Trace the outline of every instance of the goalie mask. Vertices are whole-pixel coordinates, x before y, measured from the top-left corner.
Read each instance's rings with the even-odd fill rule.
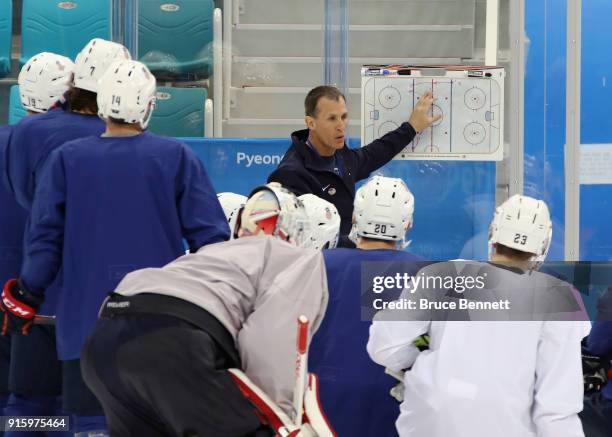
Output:
[[[146,129],[150,120],[155,104],[156,82],[155,78],[144,64],[137,61],[127,60],[113,63],[99,81],[99,88],[97,96],[98,115],[103,118],[111,118],[132,124],[138,123],[142,129]]]
[[[379,240],[397,241],[403,250],[408,244],[405,239],[407,231],[412,227],[415,202],[414,197],[402,179],[379,176],[374,176],[356,192],[354,203],[353,224],[349,237],[356,244],[361,237]]]
[[[489,231],[489,259],[493,255],[495,245],[500,244],[513,249],[534,254],[531,260],[537,263],[543,262],[547,255],[551,243],[552,233],[552,225],[548,208],[544,202],[527,196],[517,195],[511,197],[496,209]]]
[[[219,201],[226,217],[231,233],[230,239],[235,239],[240,225],[239,215],[247,200],[247,197],[239,194],[228,192],[224,192],[217,195]]]
[[[269,183],[252,191],[242,211],[240,218],[240,228],[238,232],[238,238],[261,234],[272,235],[297,246],[303,247],[309,233],[309,221],[303,203],[292,193],[276,183]]]
[[[310,234],[307,238],[304,247],[311,247],[317,250],[328,248],[335,248],[337,245],[341,220],[338,212],[335,206],[331,203],[313,194],[305,194],[299,197],[304,204],[308,218],[310,222]]]
[[[19,74],[18,79],[20,99],[22,104],[27,110],[38,113],[45,112],[58,102],[64,103],[64,94],[70,89],[73,78],[74,65],[69,58],[52,53],[46,52],[42,52],[30,58],[22,68]]]

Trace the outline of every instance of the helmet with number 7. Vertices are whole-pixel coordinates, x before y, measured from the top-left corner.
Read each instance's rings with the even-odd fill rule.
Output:
[[[72,83],[74,66],[72,62],[69,58],[49,52],[43,52],[31,57],[21,69],[18,78],[20,98],[22,105],[28,110],[34,112],[45,112],[58,102],[63,103],[64,99],[64,93],[69,90]]]
[[[111,118],[120,120],[126,123],[139,123],[142,129],[146,129],[155,106],[156,81],[154,77],[145,65],[137,61],[128,60],[114,62],[99,81],[99,90],[97,95],[98,115],[104,118]]]
[[[491,257],[495,250],[495,245],[499,244],[523,252],[535,254],[531,261],[539,263],[543,262],[547,255],[551,243],[552,233],[552,223],[547,205],[543,201],[517,194],[512,196],[496,209],[489,231],[489,251]]]
[[[407,231],[412,227],[415,202],[414,197],[402,179],[379,176],[374,176],[356,192],[354,203],[353,224],[349,237],[356,244],[359,237],[381,240],[398,241],[403,249],[407,244],[405,240]]]
[[[118,43],[98,38],[94,38],[79,52],[75,59],[74,80],[74,86],[86,90],[97,93],[99,80],[107,70],[112,63],[119,60],[131,60],[130,52],[122,45]]]

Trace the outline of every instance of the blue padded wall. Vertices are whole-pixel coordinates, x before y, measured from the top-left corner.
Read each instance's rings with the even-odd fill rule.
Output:
[[[490,162],[394,161],[376,172],[387,176],[404,178],[415,197],[414,228],[408,236],[413,240],[409,250],[431,259],[451,259],[457,257],[487,259],[487,230],[494,211],[495,193],[495,164]],[[255,187],[266,182],[267,177],[275,168],[290,144],[288,139],[201,139],[185,138],[186,143],[195,151],[202,160],[217,192],[228,191],[247,195]],[[351,146],[358,146],[358,139],[351,139]]]

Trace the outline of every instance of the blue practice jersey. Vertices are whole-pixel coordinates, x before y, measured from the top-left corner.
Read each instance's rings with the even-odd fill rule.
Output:
[[[384,368],[370,360],[366,349],[371,322],[362,320],[362,305],[368,307],[371,303],[371,293],[361,294],[362,262],[379,262],[378,266],[385,269],[384,275],[392,276],[398,273],[413,275],[425,264],[421,258],[408,252],[387,249],[367,250],[339,248],[324,251],[329,291],[329,304],[321,326],[313,338],[309,351],[309,370],[319,376],[321,400],[325,413],[339,436],[372,437],[396,437],[395,422],[399,414],[399,403],[389,395],[389,390],[399,382],[384,373]],[[387,295],[385,300],[393,300]]]
[[[45,162],[51,152],[68,141],[87,136],[101,134],[105,129],[105,123],[95,115],[85,115],[71,112],[59,107],[50,110],[46,113],[25,117],[17,124],[12,127],[12,132],[6,147],[3,169],[5,182],[17,203],[29,212],[33,201],[36,185]],[[45,301],[39,310],[39,314],[50,315],[55,315],[57,297],[61,286],[61,276],[47,286]],[[19,238],[24,238],[22,233]]]
[[[20,271],[22,258],[23,235],[26,219],[26,211],[17,204],[14,197],[9,191],[5,184],[0,184],[0,206],[2,210],[0,213],[0,287],[9,279],[18,277]],[[11,126],[0,126],[0,168],[4,168],[4,163],[6,148],[11,131]]]
[[[193,252],[204,245],[229,239],[229,227],[205,170],[195,154],[182,143],[174,139],[144,133],[133,137],[89,137],[70,142],[51,153],[40,178],[31,214],[31,224],[27,232],[25,255],[21,278],[29,289],[38,294],[43,291],[63,264],[63,282],[57,308],[57,338],[59,359],[79,358],[82,345],[96,322],[98,310],[105,296],[116,287],[126,273],[148,267],[160,267],[184,254],[183,237]]]
[[[31,117],[26,117],[14,126],[7,148],[4,172],[10,188],[19,204],[29,211],[32,205],[34,194],[41,170],[47,158],[52,151],[68,141],[92,135],[99,135],[105,131],[105,123],[94,115],[85,115],[67,111],[62,108],[54,108],[45,113]]]

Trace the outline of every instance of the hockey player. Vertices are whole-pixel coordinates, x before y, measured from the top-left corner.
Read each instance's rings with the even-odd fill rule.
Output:
[[[316,250],[336,248],[338,242],[340,225],[341,220],[338,212],[335,206],[331,203],[315,195],[309,193],[298,197],[303,203],[310,222],[310,234],[306,239],[304,247],[310,247]]]
[[[334,248],[337,244],[340,222],[339,215],[334,205],[312,194],[306,194],[299,197],[305,208],[310,224],[310,230],[311,234],[307,237],[303,247],[311,247],[317,250],[325,248]],[[240,225],[239,217],[248,197],[239,194],[228,192],[218,193],[218,198],[228,222],[232,235],[230,239],[236,238]]]
[[[366,352],[369,323],[361,317],[368,317],[368,312],[362,313],[362,306],[372,306],[364,300],[362,278],[368,265],[383,274],[392,275],[400,271],[412,274],[417,273],[423,259],[404,250],[406,233],[411,229],[413,223],[414,197],[401,179],[375,176],[358,190],[355,196],[353,226],[350,236],[357,245],[357,249],[342,248],[324,251],[330,299],[325,318],[311,345],[309,357],[309,369],[319,377],[321,384],[320,392],[322,404],[332,425],[340,436],[396,436],[393,423],[398,413],[397,402],[389,396],[389,391],[396,381],[384,373],[384,369],[372,362]]]
[[[121,44],[94,38],[78,53],[74,67],[66,61],[48,65],[56,69],[56,80],[52,82],[53,90],[49,95],[59,99],[60,106],[40,115],[24,119],[15,126],[7,146],[4,172],[9,188],[21,206],[30,212],[35,191],[41,177],[42,170],[50,153],[69,140],[94,135],[99,135],[105,130],[104,122],[98,119],[96,97],[98,80],[114,59],[130,59],[129,52]],[[47,374],[57,366],[52,363],[56,355],[54,343],[53,327],[34,326],[27,336],[13,336],[13,358],[18,364],[13,365],[14,374],[19,376],[17,389],[37,394],[53,380]],[[63,400],[66,411],[91,410],[83,399],[71,401],[81,392],[88,393],[84,385],[75,375],[79,374],[77,365],[63,365]],[[39,309],[40,314],[55,315],[60,277],[45,292],[46,300]],[[39,69],[26,69],[21,74],[22,91],[41,89]],[[27,103],[33,108],[42,108],[45,99],[39,102],[34,99]],[[56,91],[62,89],[66,92],[66,86],[71,80],[73,85],[64,97]],[[75,429],[88,429],[90,425],[77,422]],[[44,382],[40,388],[36,388],[39,380]],[[90,427],[99,428],[94,422]]]
[[[261,427],[260,415],[279,428],[271,413],[278,406],[283,416],[291,417],[297,317],[305,314],[315,331],[319,325],[328,300],[322,252],[294,247],[302,245],[307,235],[308,221],[301,203],[294,195],[277,185],[272,184],[254,189],[243,210],[237,239],[204,247],[195,254],[185,256],[161,268],[151,268],[129,273],[102,306],[100,319],[84,350],[83,368],[86,380],[103,404],[112,436],[153,435],[248,436]],[[274,405],[263,403],[247,381],[238,377],[239,389],[227,369],[236,367],[242,369],[249,379],[263,391]],[[243,391],[257,404],[258,410],[243,396]]]
[[[26,212],[15,202],[14,198],[2,184],[0,184],[0,205],[7,211],[12,211],[11,215],[4,213],[0,215],[0,247],[2,247],[3,255],[0,259],[0,283],[19,274],[21,264],[22,252],[23,234],[26,218]],[[0,336],[0,413],[3,412],[9,397],[9,377],[11,340],[10,336]],[[0,165],[3,165],[5,148],[11,130],[11,126],[0,126]]]
[[[3,382],[7,381],[10,394],[4,414],[12,416],[33,416],[58,414],[58,397],[61,393],[61,368],[57,359],[54,326],[37,326],[28,338],[16,336],[4,335],[0,338],[4,346],[12,347],[12,352],[6,351],[6,377]],[[68,58],[52,53],[42,52],[29,59],[22,68],[18,77],[21,103],[26,110],[28,116],[44,113],[62,102],[72,82],[73,64]],[[18,276],[21,266],[24,230],[26,224],[27,212],[17,202],[8,183],[0,187],[0,203],[4,211],[0,220],[0,245],[3,249],[4,253],[0,262],[0,281],[3,283],[10,278]],[[0,168],[5,169],[7,147],[10,133],[13,129],[9,126],[2,128],[0,143]],[[53,311],[52,301],[40,310],[45,315]],[[17,435],[12,431],[6,431],[5,436]],[[18,432],[25,437],[29,433]],[[9,360],[12,362],[9,373]]]
[[[5,173],[11,188],[18,202],[27,210],[31,208],[37,180],[48,155],[56,148],[70,140],[91,135],[101,135],[105,128],[104,122],[99,119],[96,98],[98,80],[115,59],[130,59],[129,51],[120,44],[95,38],[89,42],[77,56],[74,66],[74,76],[73,87],[67,95],[65,103],[61,97],[62,106],[47,112],[42,116],[24,119],[14,127],[7,149],[7,159]],[[21,72],[25,83],[31,82],[32,87],[37,85],[36,70],[26,70]],[[72,76],[72,63],[65,65],[66,71],[58,83],[58,87],[65,87],[66,79]],[[57,68],[61,71],[62,63]]]
[[[235,239],[237,236],[237,232],[239,228],[239,219],[240,213],[246,202],[247,197],[242,195],[230,192],[222,192],[217,195],[219,201],[228,222],[231,234],[230,239]]]
[[[474,301],[491,296],[500,296],[512,299],[511,307],[503,311],[467,312],[472,321],[466,321],[465,313],[424,309],[415,312],[406,320],[389,310],[378,312],[371,328],[368,351],[373,360],[396,371],[412,367],[406,374],[404,398],[396,425],[400,436],[463,437],[507,436],[518,437],[583,437],[582,426],[577,414],[582,408],[581,340],[588,332],[589,322],[577,321],[576,314],[587,320],[583,307],[570,285],[533,270],[546,256],[551,241],[552,225],[545,203],[526,196],[514,195],[498,208],[490,227],[491,263],[471,262],[433,264],[418,273],[429,278],[444,277],[454,270],[459,274],[469,273],[473,279],[485,278],[485,288],[459,293],[460,298]],[[458,288],[428,290],[421,285],[412,290],[417,298],[439,296],[447,301],[457,301]],[[421,354],[412,343],[424,333],[430,336],[429,349]]]
[[[80,374],[80,353],[85,340],[94,326],[99,308],[107,292],[115,287],[126,273],[143,267],[164,265],[183,254],[182,238],[186,239],[192,252],[206,244],[224,241],[230,236],[227,223],[203,166],[194,153],[179,141],[145,132],[155,101],[155,79],[145,66],[138,61],[116,61],[99,82],[97,101],[100,116],[106,119],[106,131],[100,136],[92,136],[69,142],[51,153],[39,179],[26,240],[26,252],[20,280],[9,281],[4,288],[5,322],[14,330],[27,331],[33,315],[45,298],[45,291],[62,266],[62,285],[57,308],[57,333],[59,358],[64,362],[64,408],[80,417],[102,416],[102,409],[82,381]]]
[[[585,396],[584,409],[581,415],[586,437],[602,437],[609,436],[612,429],[612,372],[611,368],[612,362],[612,288],[608,288],[598,303],[598,316],[586,341],[586,350],[590,355],[599,357],[599,370],[600,382],[603,386],[599,390],[595,390]]]
[[[0,260],[0,283],[10,278],[18,275],[20,270],[22,255],[23,233],[26,220],[26,212],[16,202],[14,198],[4,186],[4,184],[0,184],[0,204],[5,211],[11,211],[10,215],[6,213],[0,214],[0,246],[4,254]],[[9,378],[11,340],[10,336],[0,336],[0,412],[2,412],[7,403],[9,395],[9,388],[8,384]],[[6,145],[10,136],[11,126],[0,126],[0,166],[3,166]]]

